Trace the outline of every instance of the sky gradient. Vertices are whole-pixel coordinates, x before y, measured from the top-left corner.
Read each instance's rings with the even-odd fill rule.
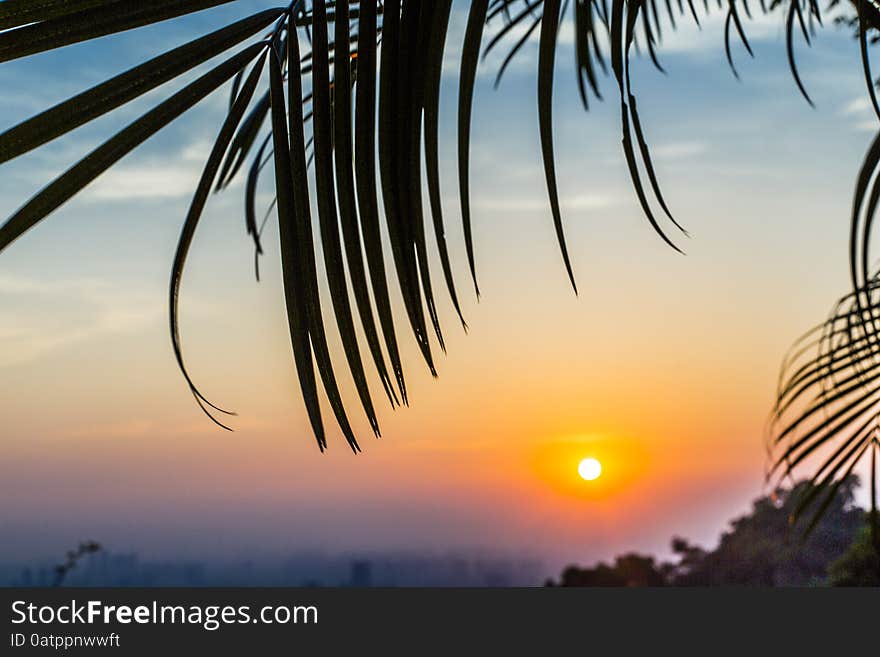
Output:
[[[497,91],[491,91],[497,59],[482,65],[475,107],[471,186],[480,301],[471,292],[459,216],[455,139],[457,50],[464,20],[463,3],[456,3],[441,105],[443,200],[454,271],[469,333],[462,332],[432,260],[449,354],[438,359],[439,379],[431,380],[404,325],[398,291],[392,286],[412,407],[388,409],[375,375],[371,381],[384,438],[373,441],[348,379],[340,377],[364,454],[352,456],[324,406],[330,450],[322,456],[312,439],[293,368],[282,298],[277,232],[269,222],[261,283],[254,284],[252,246],[244,232],[241,181],[210,201],[182,282],[182,337],[189,368],[209,398],[238,412],[234,434],[219,430],[199,412],[175,366],[167,330],[167,283],[180,225],[227,100],[227,87],[162,132],[0,256],[0,531],[4,536],[0,559],[53,557],[80,539],[93,538],[113,549],[198,558],[317,548],[330,551],[483,549],[542,558],[552,569],[568,561],[590,562],[629,548],[663,553],[676,533],[710,545],[726,521],[763,491],[764,433],[781,359],[793,339],[821,319],[846,286],[848,212],[856,170],[876,123],[864,95],[856,40],[836,27],[821,29],[812,49],[798,47],[802,76],[818,107],[811,109],[800,97],[786,65],[781,15],[745,23],[757,58],[735,48],[742,82],[731,75],[724,58],[722,19],[683,29],[660,48],[666,77],[641,60],[634,63],[634,86],[667,201],[693,237],[680,241],[685,257],[666,247],[641,215],[624,166],[613,79],[601,81],[607,100],[585,114],[578,100],[568,36],[563,31],[555,94],[557,166],[567,236],[580,294],[571,293],[556,243],[543,181],[538,143],[534,43],[524,50]],[[154,54],[265,5],[250,1],[0,66],[0,119],[5,128]],[[5,167],[0,180],[0,216],[8,216],[46,182],[169,92],[173,83]],[[576,479],[577,461],[595,455],[606,466],[602,479],[589,485]],[[342,373],[341,349],[333,342],[335,363]]]

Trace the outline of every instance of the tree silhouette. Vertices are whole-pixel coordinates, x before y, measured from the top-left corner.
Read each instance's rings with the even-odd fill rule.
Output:
[[[808,518],[802,518],[792,526],[790,520],[800,501],[814,486],[808,481],[802,481],[789,488],[778,488],[771,494],[755,500],[750,512],[732,520],[714,549],[708,550],[691,544],[683,538],[673,538],[671,545],[678,561],[658,563],[654,557],[629,553],[617,557],[612,565],[600,563],[591,568],[569,566],[562,573],[559,582],[549,581],[549,585],[572,586],[748,586],[869,585],[876,583],[878,555],[871,544],[863,510],[854,505],[854,491],[860,482],[854,474],[846,477],[812,533],[807,536],[803,530]]]
[[[385,271],[388,258],[403,300],[406,318],[427,367],[435,374],[433,342],[445,349],[428,262],[426,230],[434,230],[446,288],[464,326],[446,245],[438,159],[440,82],[453,0],[332,2],[296,0],[288,5],[266,9],[156,57],[6,130],[0,137],[0,162],[6,162],[41,146],[220,56],[226,57],[91,152],[27,201],[0,228],[0,252],[62,205],[120,159],[231,80],[230,105],[193,196],[174,256],[169,291],[170,332],[176,361],[197,403],[216,424],[229,429],[222,416],[231,414],[201,394],[184,363],[178,320],[178,297],[187,257],[209,194],[245,171],[245,224],[258,256],[262,251],[255,190],[265,166],[274,174],[285,300],[293,355],[305,406],[319,448],[326,448],[318,379],[351,450],[360,450],[341,398],[329,352],[325,324],[333,316],[359,399],[375,435],[381,433],[357,339],[356,314],[376,373],[392,406],[409,402]],[[734,75],[733,40],[752,55],[745,25],[755,10],[747,0],[667,0],[662,7],[654,0],[475,0],[470,3],[458,79],[458,177],[465,246],[474,289],[479,294],[469,199],[469,147],[475,78],[481,51],[508,48],[498,78],[530,37],[537,37],[537,99],[542,160],[554,228],[571,285],[576,288],[565,240],[556,182],[552,103],[560,21],[572,20],[575,36],[575,78],[585,107],[601,94],[602,75],[613,77],[621,110],[622,150],[638,202],[654,232],[674,249],[683,230],[664,199],[640,117],[629,70],[633,51],[645,54],[662,70],[657,51],[662,31],[717,10],[725,15],[724,46]],[[856,188],[851,235],[852,289],[828,320],[786,359],[774,419],[772,475],[786,475],[822,447],[831,453],[816,472],[811,500],[822,510],[859,459],[880,450],[877,435],[880,275],[871,271],[868,245],[880,192],[880,136],[870,145]],[[0,4],[0,61],[8,61],[225,4],[226,0],[7,0]],[[785,17],[785,47],[795,84],[807,101],[812,102],[797,70],[796,43],[809,43],[823,16],[817,0],[760,0],[760,10]],[[831,1],[834,21],[851,26],[858,37],[868,96],[880,117],[868,56],[869,32],[880,28],[880,12],[876,0]],[[333,312],[321,306],[318,291],[318,259],[326,269]],[[321,251],[316,250],[310,192],[314,192]],[[385,253],[379,236],[383,222],[390,237],[390,253]],[[314,190],[306,173],[314,166]]]
[[[69,572],[74,569],[79,561],[86,556],[101,551],[102,547],[100,544],[94,541],[87,541],[80,543],[76,550],[70,550],[66,553],[64,562],[58,564],[53,568],[55,577],[53,582],[53,586],[58,587],[63,584]]]
[[[829,583],[833,586],[880,586],[880,552],[874,542],[870,525],[866,524],[860,532],[857,538],[843,555],[829,566]]]

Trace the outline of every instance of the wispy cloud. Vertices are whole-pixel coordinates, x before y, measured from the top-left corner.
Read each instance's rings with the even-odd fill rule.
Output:
[[[867,97],[860,96],[853,99],[844,105],[840,111],[840,115],[847,117],[853,120],[851,124],[854,130],[861,132],[877,132],[880,128],[880,124],[874,114],[873,106]]]
[[[701,10],[700,27],[696,25],[691,17],[685,15],[678,21],[676,31],[670,28],[663,30],[663,38],[657,49],[659,54],[696,54],[708,51],[724,51],[724,37],[727,9],[714,11],[703,17]],[[750,19],[741,13],[743,28],[751,45],[759,41],[780,38],[784,33],[783,15],[779,12],[767,14],[754,11]],[[735,36],[731,36],[731,47],[739,46]]]
[[[0,368],[27,362],[63,347],[97,337],[134,331],[158,319],[162,311],[159,306],[143,302],[143,295],[128,289],[123,291],[105,282],[91,279],[84,279],[47,282],[18,277],[0,277],[0,305],[10,310],[0,318]]]
[[[168,165],[157,162],[153,164],[122,166],[110,170],[101,177],[84,193],[83,198],[102,201],[113,200],[123,201],[149,199],[176,198],[191,194],[195,186],[199,173],[195,166]]]
[[[861,132],[865,132],[876,133],[880,129],[880,125],[876,120],[870,119],[865,119],[867,120],[860,121],[853,124],[854,129]]]
[[[871,110],[871,104],[868,98],[864,97],[856,97],[845,105],[841,110],[841,114],[845,116],[860,115]]]
[[[475,199],[474,206],[483,210],[514,212],[520,211],[524,212],[547,211],[549,206],[546,196],[532,196],[519,198],[500,196],[496,197]],[[586,193],[560,199],[560,205],[564,208],[570,210],[588,210],[606,208],[617,204],[616,199],[610,196],[598,194]]]
[[[98,201],[121,201],[151,199],[170,199],[191,196],[196,186],[211,147],[210,142],[200,141],[185,146],[176,153],[152,157],[134,164],[121,164],[109,170],[95,181],[83,194],[83,198]]]
[[[707,143],[700,141],[681,141],[679,142],[670,142],[656,145],[652,147],[652,156],[657,159],[670,160],[679,160],[690,159],[704,154],[708,149]]]

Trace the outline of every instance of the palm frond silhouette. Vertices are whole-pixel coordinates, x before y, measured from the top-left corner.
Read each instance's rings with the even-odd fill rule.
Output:
[[[433,230],[445,286],[462,325],[466,327],[446,243],[439,168],[439,106],[441,73],[450,36],[452,0],[331,2],[299,0],[256,13],[141,64],[0,133],[0,162],[7,162],[64,135],[216,58],[225,58],[106,141],[28,200],[0,228],[0,252],[44,219],[135,148],[231,81],[229,105],[187,212],[173,262],[169,290],[170,331],[175,358],[195,400],[208,417],[225,429],[228,411],[205,398],[185,366],[178,320],[178,299],[186,261],[208,197],[245,175],[245,225],[258,258],[263,249],[256,190],[261,175],[273,173],[284,292],[293,356],[305,406],[319,448],[326,448],[319,384],[352,451],[359,449],[330,359],[326,323],[335,322],[362,408],[376,436],[381,432],[367,382],[374,369],[391,406],[409,403],[397,327],[392,316],[386,260],[402,296],[406,321],[427,368],[435,374],[435,348],[446,350],[428,261],[427,230]],[[574,28],[575,80],[585,108],[602,97],[602,78],[612,76],[620,106],[623,154],[639,206],[658,237],[678,251],[685,232],[664,197],[640,116],[629,67],[634,52],[644,54],[662,71],[658,50],[663,31],[718,11],[724,14],[723,48],[735,76],[734,42],[753,55],[746,28],[753,11],[779,14],[784,21],[787,56],[796,88],[812,104],[797,67],[796,52],[824,22],[818,0],[773,0],[753,9],[747,0],[666,0],[661,8],[656,0],[475,0],[469,4],[458,75],[458,179],[463,233],[472,286],[479,295],[470,195],[469,157],[476,76],[482,53],[507,48],[496,82],[529,40],[536,37],[538,127],[549,208],[564,265],[573,288],[577,289],[565,238],[556,179],[552,104],[561,24],[570,20]],[[877,453],[878,365],[880,313],[877,276],[868,277],[868,245],[879,195],[880,141],[873,142],[858,181],[852,224],[853,288],[829,320],[785,361],[774,418],[772,473],[786,473],[821,448],[836,445],[814,479],[829,489],[865,455]],[[230,0],[8,0],[0,3],[0,63],[204,10]],[[869,58],[870,30],[880,31],[880,10],[874,0],[833,1],[825,14],[852,28],[859,39],[867,92],[880,118]],[[318,292],[319,261],[326,271],[332,309],[322,308]],[[357,322],[370,354],[359,351]],[[391,240],[386,253],[380,236],[383,224]]]

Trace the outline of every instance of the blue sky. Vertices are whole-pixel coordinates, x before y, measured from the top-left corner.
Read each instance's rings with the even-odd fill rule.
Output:
[[[0,510],[8,557],[57,553],[83,532],[113,545],[155,554],[202,554],[211,545],[231,555],[252,549],[478,547],[534,554],[553,563],[602,557],[632,547],[662,552],[673,533],[709,543],[727,519],[762,491],[763,432],[781,358],[793,339],[821,318],[846,287],[848,210],[856,172],[876,122],[866,103],[856,41],[835,26],[821,29],[812,48],[797,47],[802,76],[817,105],[812,110],[799,95],[786,65],[781,15],[746,22],[756,57],[735,46],[740,82],[726,68],[721,18],[668,35],[660,50],[667,76],[640,59],[634,65],[634,86],[667,201],[693,237],[681,241],[686,257],[666,248],[640,213],[623,164],[614,80],[602,80],[606,100],[584,113],[578,98],[566,25],[558,63],[555,105],[559,186],[580,297],[571,294],[556,246],[540,165],[535,96],[535,43],[526,47],[496,92],[491,89],[498,59],[482,66],[475,105],[472,190],[481,302],[471,295],[458,212],[455,139],[457,50],[465,15],[457,2],[443,87],[441,156],[448,241],[470,334],[460,332],[438,283],[449,348],[435,383],[420,369],[413,344],[404,343],[414,395],[413,408],[383,415],[386,437],[354,465],[338,439],[324,457],[311,444],[289,357],[278,278],[278,247],[268,248],[261,285],[253,283],[251,246],[244,233],[241,184],[212,199],[183,283],[183,331],[190,365],[211,396],[241,412],[236,434],[219,433],[196,411],[172,362],[165,315],[167,278],[180,223],[228,99],[225,88],[157,136],[7,250],[0,259],[0,396],[8,404],[0,465]],[[261,2],[240,2],[178,20],[0,66],[2,125],[9,126],[153,55],[266,5]],[[658,464],[611,515],[541,496],[541,515],[524,511],[521,501],[540,494],[513,457],[520,448],[576,434],[630,436]],[[44,183],[172,91],[173,83],[5,167],[0,180],[0,214],[8,216]],[[678,492],[652,507],[649,498],[665,487]]]

